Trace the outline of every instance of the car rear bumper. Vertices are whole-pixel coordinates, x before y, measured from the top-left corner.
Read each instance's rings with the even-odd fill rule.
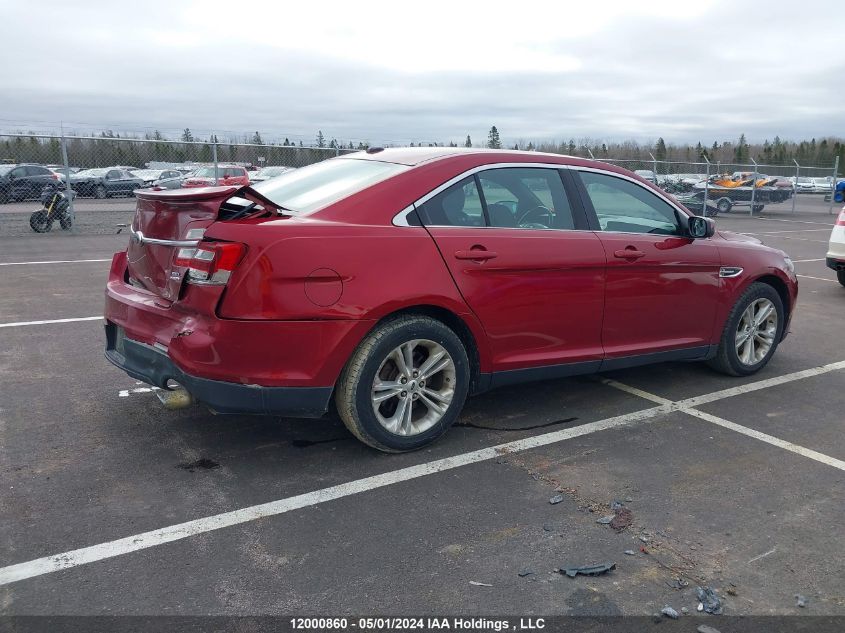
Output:
[[[162,388],[170,378],[181,384],[197,399],[220,413],[260,413],[316,418],[325,412],[337,378],[358,343],[373,326],[370,320],[322,320],[298,321],[225,319],[216,316],[215,307],[223,290],[189,287],[180,301],[169,305],[158,296],[130,285],[126,280],[126,253],[118,253],[114,258],[106,290],[104,315],[108,324],[106,354],[109,360],[135,378]],[[119,337],[123,342],[123,350],[116,348]]]
[[[827,267],[832,269],[836,271],[841,271],[845,270],[845,254],[841,258],[836,258],[828,256],[826,259],[826,263]]]
[[[206,405],[216,413],[227,414],[268,414],[307,418],[320,417],[327,411],[333,387],[267,387],[207,379],[189,375],[176,366],[164,351],[126,337],[122,328],[108,321],[105,326],[107,341],[105,355],[108,360],[134,378],[161,388],[167,388],[168,381],[173,380],[183,387],[198,401]]]

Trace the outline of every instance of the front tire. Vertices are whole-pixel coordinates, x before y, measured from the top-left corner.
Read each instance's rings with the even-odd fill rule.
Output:
[[[49,217],[47,211],[43,210],[32,213],[29,220],[30,228],[37,233],[45,233],[50,231],[52,227],[52,221]]]
[[[107,198],[108,194],[106,188],[102,185],[97,185],[94,189],[94,197],[97,199],[103,199]]]
[[[467,396],[470,379],[469,364],[466,349],[458,336],[441,322],[429,317],[408,315],[382,323],[363,340],[348,362],[341,375],[336,389],[335,400],[338,412],[345,425],[358,439],[372,447],[385,452],[403,452],[419,449],[438,439],[456,420]]]
[[[61,229],[66,230],[70,230],[72,227],[72,217],[68,214],[62,214],[59,218]]]
[[[731,200],[725,197],[718,199],[716,204],[717,208],[720,213],[729,213],[733,205]]]
[[[782,337],[785,323],[785,314],[782,301],[776,290],[767,284],[757,282],[751,285],[737,301],[726,322],[716,356],[707,363],[714,369],[722,373],[733,376],[747,376],[755,373],[764,367],[772,357]]]

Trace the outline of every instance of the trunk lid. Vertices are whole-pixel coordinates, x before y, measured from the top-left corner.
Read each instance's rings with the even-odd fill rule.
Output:
[[[222,203],[236,193],[241,188],[234,186],[155,191],[147,190],[136,192],[137,201],[136,212],[131,227],[131,237],[127,251],[128,271],[130,282],[137,287],[141,287],[161,298],[166,306],[178,299],[180,290],[187,268],[175,262],[179,251],[196,245],[205,229],[217,219]]]

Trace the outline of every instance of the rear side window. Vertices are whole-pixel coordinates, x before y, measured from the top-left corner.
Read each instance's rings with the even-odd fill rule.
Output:
[[[341,158],[328,160],[292,171],[272,179],[254,184],[252,188],[273,202],[294,213],[308,213],[329,205],[378,182],[409,169],[406,165],[367,160]]]
[[[482,204],[474,176],[470,176],[454,184],[416,208],[424,225],[433,226],[468,226],[481,227],[486,225]]]
[[[680,226],[675,209],[668,203],[642,186],[625,179],[605,174],[590,172],[580,172],[580,177],[595,210],[601,230],[610,232],[641,233],[672,235],[680,233]]]

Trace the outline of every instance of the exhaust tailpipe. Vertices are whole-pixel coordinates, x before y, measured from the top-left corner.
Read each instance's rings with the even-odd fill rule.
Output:
[[[156,395],[164,407],[169,410],[176,410],[186,408],[192,405],[195,401],[192,395],[182,386],[172,381],[168,381],[168,386],[176,385],[167,389],[156,390]]]

